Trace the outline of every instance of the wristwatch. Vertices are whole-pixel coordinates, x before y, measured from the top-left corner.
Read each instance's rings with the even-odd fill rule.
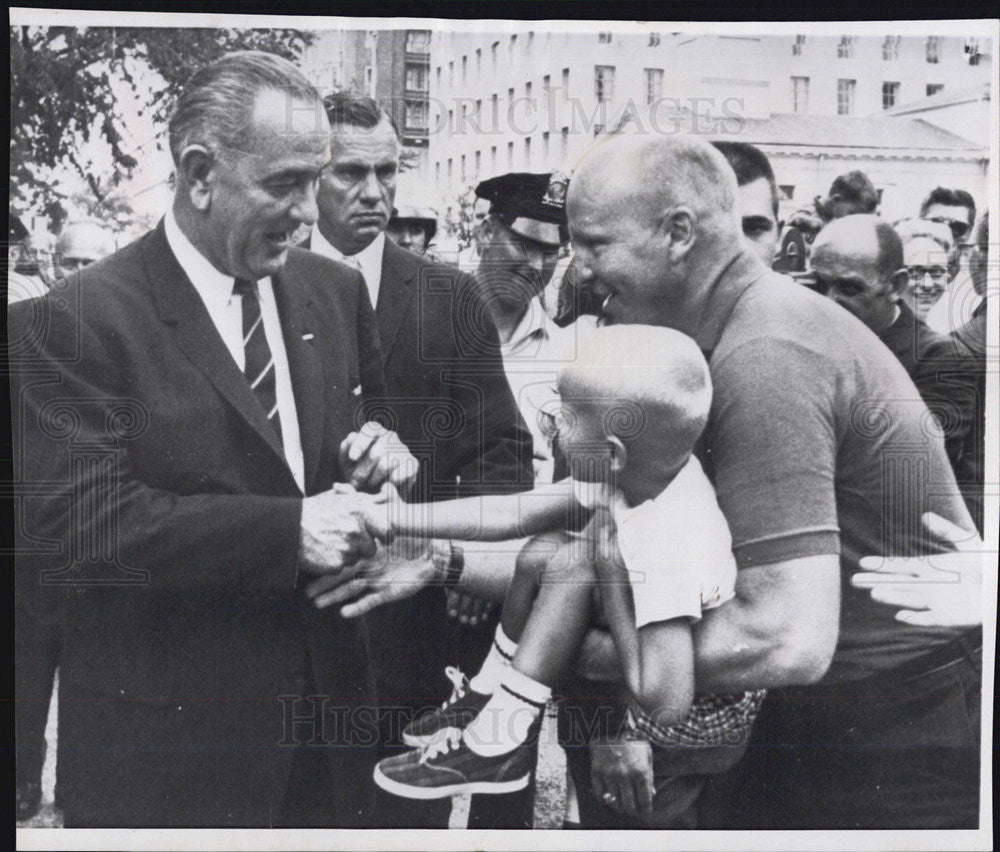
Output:
[[[446,589],[452,589],[457,586],[465,566],[464,553],[461,547],[449,540],[433,539],[431,545],[431,557],[441,582]]]

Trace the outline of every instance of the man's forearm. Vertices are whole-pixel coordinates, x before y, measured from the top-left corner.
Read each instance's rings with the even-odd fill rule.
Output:
[[[840,585],[839,558],[833,554],[801,558],[744,569],[739,573],[736,597],[718,608],[706,611],[695,629],[696,691],[702,693],[724,693],[815,682],[824,674],[832,658],[838,636]]]

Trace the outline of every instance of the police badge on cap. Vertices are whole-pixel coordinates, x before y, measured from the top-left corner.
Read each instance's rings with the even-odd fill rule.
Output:
[[[490,201],[489,213],[496,216],[518,235],[549,246],[558,247],[567,241],[565,201],[569,178],[560,171],[548,173],[509,173],[482,182],[474,189],[477,197]]]

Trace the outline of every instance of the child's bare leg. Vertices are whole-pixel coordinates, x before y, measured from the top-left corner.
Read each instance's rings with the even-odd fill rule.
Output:
[[[537,681],[551,687],[570,669],[591,620],[594,573],[581,542],[577,540],[564,545],[542,572],[538,592],[521,636],[512,665],[520,672]]]
[[[517,557],[514,575],[505,597],[501,614],[501,624],[506,635],[515,642],[519,641],[524,627],[527,622],[540,587],[541,578],[547,566],[560,552],[563,547],[571,538],[564,530],[535,536],[526,543]]]

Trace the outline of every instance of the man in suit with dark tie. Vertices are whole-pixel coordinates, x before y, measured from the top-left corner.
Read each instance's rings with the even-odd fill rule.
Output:
[[[375,547],[351,510],[358,497],[331,488],[363,470],[367,486],[406,485],[407,455],[390,432],[370,428],[359,441],[359,404],[385,393],[374,316],[360,274],[290,245],[293,231],[316,220],[316,184],[329,158],[329,129],[318,93],[292,64],[269,53],[229,54],[191,77],[168,127],[177,188],[172,208],[156,229],[110,257],[80,272],[12,317],[12,359],[19,484],[18,594],[59,623],[64,640],[59,691],[59,779],[66,826],[348,826],[368,822],[370,804],[357,783],[358,766],[372,742],[371,673],[365,624],[313,606],[303,589],[315,577],[351,578],[351,566]]]
[[[307,244],[313,252],[350,263],[362,271],[376,312],[387,388],[386,402],[392,427],[421,464],[413,498],[423,501],[504,490],[526,490],[532,487],[532,440],[519,414],[504,373],[495,326],[473,278],[455,268],[425,260],[396,246],[384,233],[393,209],[401,146],[390,117],[372,100],[337,92],[324,100],[331,127],[331,163],[322,176],[317,196],[319,217]],[[477,667],[491,642],[491,626],[470,627],[448,619],[442,589],[430,587],[408,599],[375,609],[369,615],[381,712],[383,756],[401,749],[401,732],[416,712],[440,704],[450,686],[444,676],[445,666]],[[386,799],[375,811],[382,827],[446,827],[449,801],[420,803],[419,808],[380,793]],[[498,556],[494,547],[463,546],[463,558],[475,560],[507,559],[512,567],[514,554]],[[459,552],[444,541],[444,551]]]

